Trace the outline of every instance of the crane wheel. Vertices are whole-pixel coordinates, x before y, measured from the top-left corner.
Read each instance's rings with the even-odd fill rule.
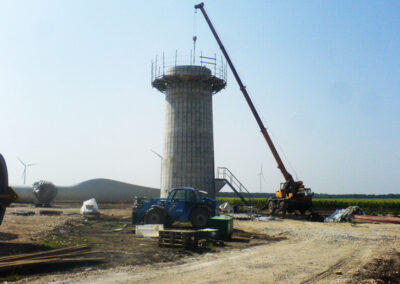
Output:
[[[274,201],[270,200],[268,203],[268,208],[270,212],[270,214],[274,214],[275,212],[275,206]]]
[[[279,203],[279,211],[283,212],[282,213],[282,214],[286,214],[286,212],[288,208],[288,204],[286,200],[281,200]]]
[[[194,209],[193,210],[190,215],[190,219],[189,217],[191,223],[194,228],[202,228],[206,226],[211,216],[211,215],[208,209],[204,207],[201,206]]]

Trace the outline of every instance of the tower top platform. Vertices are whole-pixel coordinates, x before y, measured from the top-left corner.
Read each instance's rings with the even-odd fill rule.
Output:
[[[213,95],[226,87],[226,67],[221,56],[221,61],[216,59],[216,56],[213,58],[200,55],[198,58],[198,64],[195,64],[195,57],[190,56],[189,60],[182,60],[182,56],[178,58],[176,53],[175,57],[170,57],[168,58],[163,55],[162,59],[158,59],[158,56],[152,63],[152,86],[161,92],[165,93],[169,85],[178,81],[201,81],[207,84],[210,84]]]

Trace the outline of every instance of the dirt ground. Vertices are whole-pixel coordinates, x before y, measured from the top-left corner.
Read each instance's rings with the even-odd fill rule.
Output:
[[[64,211],[61,216],[41,216],[38,208],[24,207],[9,208],[0,230],[0,254],[5,255],[38,250],[48,247],[67,246],[73,244],[86,244],[106,258],[106,263],[94,266],[73,267],[59,271],[43,271],[36,274],[25,274],[17,283],[219,283],[242,283],[246,282],[259,283],[400,283],[400,226],[389,224],[318,223],[278,218],[272,221],[234,221],[235,230],[233,242],[227,242],[225,246],[213,246],[197,251],[184,251],[177,249],[159,248],[155,239],[135,238],[130,220],[130,208],[126,204],[115,208],[99,205],[103,216],[97,220],[84,220],[79,214],[79,207],[64,206],[55,209]],[[36,212],[34,216],[15,216],[10,213],[15,209],[28,209]]]

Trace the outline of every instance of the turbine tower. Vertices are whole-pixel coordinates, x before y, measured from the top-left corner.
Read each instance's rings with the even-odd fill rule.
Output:
[[[167,197],[170,190],[176,187],[192,187],[206,191],[210,197],[215,198],[216,193],[215,186],[214,159],[213,126],[212,97],[226,86],[226,73],[222,63],[217,66],[218,61],[216,55],[212,57],[199,56],[199,65],[194,65],[194,55],[190,59],[189,64],[180,64],[177,54],[172,62],[165,61],[164,54],[161,61],[157,59],[152,64],[152,86],[165,94],[166,107],[165,118],[164,152],[162,162],[162,174],[161,197]]]
[[[259,180],[260,187],[259,189],[261,193],[262,191],[262,180],[263,178],[265,182],[265,179],[263,173],[263,169],[261,165],[261,169],[259,174],[258,172]]]
[[[37,163],[33,163],[27,164],[22,161],[18,156],[17,158],[24,167],[23,173],[22,174],[23,178],[23,182],[24,186],[26,183],[26,171],[28,167],[32,166],[37,165]]]

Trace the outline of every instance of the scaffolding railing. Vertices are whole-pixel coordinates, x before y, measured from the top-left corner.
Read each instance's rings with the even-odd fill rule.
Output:
[[[177,50],[174,55],[167,55],[163,52],[161,56],[156,56],[155,60],[152,60],[151,65],[151,82],[164,76],[170,68],[183,65],[190,66],[200,66],[207,67],[211,72],[211,76],[227,81],[227,64],[224,60],[222,56],[218,57],[215,53],[213,57],[203,55],[202,52],[197,56],[193,55],[191,50],[190,54],[179,53],[179,55]]]

